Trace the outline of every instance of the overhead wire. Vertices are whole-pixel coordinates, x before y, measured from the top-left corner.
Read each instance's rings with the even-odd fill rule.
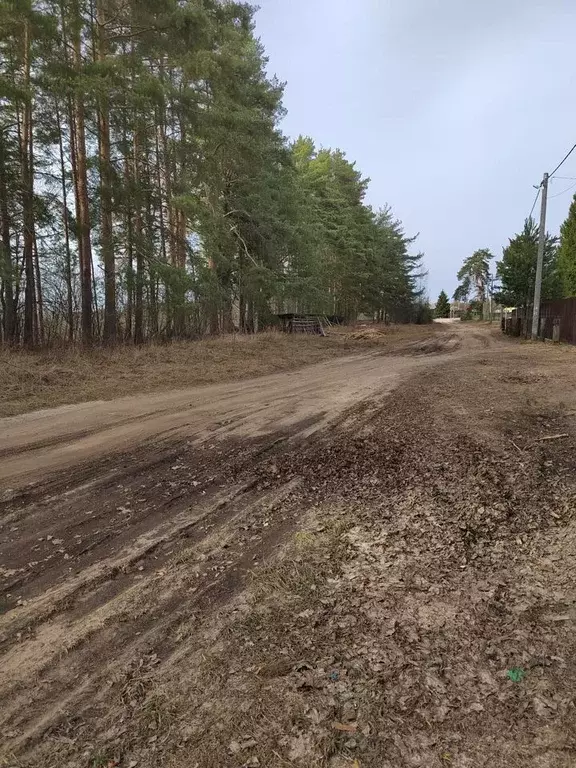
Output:
[[[539,187],[538,188],[537,193],[528,218],[531,218],[539,198],[541,190],[541,186]]]
[[[554,176],[554,175],[566,161],[570,156],[576,149],[576,144],[574,144],[574,145],[565,156],[552,172],[549,176]]]
[[[576,145],[575,143],[561,161],[550,174],[546,174],[543,180],[537,188],[537,192],[529,217],[531,219],[533,213],[539,198],[543,187],[548,185],[548,181],[554,178],[556,173],[564,164],[576,149]],[[538,328],[539,320],[539,303],[535,294],[534,306],[533,329],[535,324]],[[551,198],[557,197],[564,194],[576,186],[574,183],[572,186],[566,189],[561,192],[551,196]],[[540,231],[540,249],[542,245],[542,237],[543,233]],[[539,250],[539,258],[540,260],[542,255]],[[538,288],[538,296],[540,296],[540,288]],[[573,180],[569,176],[566,180]],[[559,179],[563,177],[555,177]],[[533,333],[533,337],[537,334]]]
[[[576,177],[571,177],[555,176],[556,173],[563,165],[576,149],[576,145],[575,143],[552,172],[553,173],[548,174],[548,178],[551,182],[552,178],[565,180],[576,181]],[[528,218],[531,218],[537,203],[542,187],[543,182],[542,181],[537,190],[537,193]],[[574,184],[561,192],[550,196],[551,199],[558,197],[564,194],[574,188],[576,184]]]
[[[550,196],[550,200],[560,196],[573,189],[576,187],[576,182],[561,192],[555,194]]]

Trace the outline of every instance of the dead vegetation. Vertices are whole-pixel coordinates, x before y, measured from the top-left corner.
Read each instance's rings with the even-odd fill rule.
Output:
[[[437,333],[441,333],[445,330],[436,324],[424,325],[395,325],[377,324],[366,322],[359,322],[353,328],[333,326],[330,330],[330,335],[340,335],[346,338],[356,341],[369,341],[377,343],[389,343],[392,339],[408,341],[412,338],[417,339],[427,339],[434,338]]]
[[[164,345],[126,346],[110,349],[98,347],[87,353],[77,349],[57,349],[34,352],[14,351],[0,347],[0,417],[67,404],[112,399],[126,395],[184,388],[238,379],[245,379],[291,369],[364,350],[373,346],[386,348],[410,339],[429,336],[433,331],[423,326],[376,326],[359,332],[346,328],[332,328],[326,338],[314,336],[292,336],[280,333],[264,333],[256,335],[232,335],[198,341],[172,343]]]

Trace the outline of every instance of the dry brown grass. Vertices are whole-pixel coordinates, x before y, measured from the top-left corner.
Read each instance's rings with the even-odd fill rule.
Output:
[[[112,349],[96,348],[88,353],[77,348],[33,352],[15,351],[0,348],[0,417],[68,404],[111,399],[128,395],[196,386],[231,380],[251,378],[295,368],[376,346],[395,344],[431,334],[430,328],[403,326],[387,328],[366,338],[355,338],[355,330],[343,328],[330,332],[326,338],[311,336],[291,336],[279,333],[265,333],[254,336],[231,335],[212,339],[137,347],[125,346]]]

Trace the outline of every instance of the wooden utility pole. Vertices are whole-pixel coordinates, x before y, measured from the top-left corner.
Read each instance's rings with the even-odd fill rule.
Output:
[[[539,233],[538,252],[533,309],[532,330],[532,339],[537,339],[539,330],[540,312],[543,265],[546,236],[546,225],[547,205],[549,174],[545,172],[541,186],[542,190],[541,211]]]

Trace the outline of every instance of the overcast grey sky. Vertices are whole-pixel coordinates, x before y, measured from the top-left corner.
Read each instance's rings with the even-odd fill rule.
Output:
[[[544,171],[551,171],[576,140],[576,0],[259,0],[256,29],[268,53],[270,72],[287,82],[285,103],[289,113],[283,127],[288,136],[311,135],[319,145],[342,148],[371,182],[368,200],[375,208],[388,202],[410,235],[421,232],[417,247],[425,252],[432,299],[444,288],[451,294],[457,285],[455,275],[463,259],[478,248],[489,247],[499,258],[508,238],[521,229]],[[550,200],[549,229],[555,233],[566,215],[574,190]],[[558,174],[576,178],[576,152]],[[551,196],[562,192],[574,182],[558,179],[551,184]]]

